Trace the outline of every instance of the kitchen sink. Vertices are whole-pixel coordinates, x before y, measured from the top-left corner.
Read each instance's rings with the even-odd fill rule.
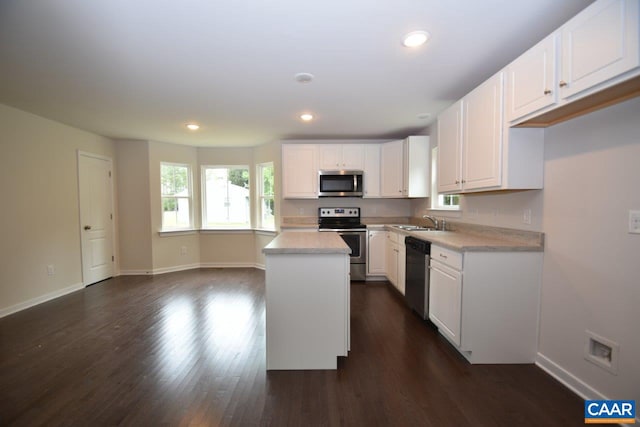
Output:
[[[421,226],[413,225],[393,225],[394,228],[396,228],[407,231],[435,231],[435,229]]]

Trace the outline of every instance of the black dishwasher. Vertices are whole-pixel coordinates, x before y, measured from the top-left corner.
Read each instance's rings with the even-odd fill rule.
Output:
[[[406,278],[405,297],[409,307],[420,315],[424,319],[428,319],[429,311],[429,276],[428,271],[430,255],[430,243],[410,236],[405,237],[406,257]]]

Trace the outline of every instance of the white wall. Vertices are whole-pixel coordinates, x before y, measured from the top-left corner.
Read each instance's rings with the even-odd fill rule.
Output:
[[[544,261],[539,353],[558,366],[558,373],[572,375],[584,383],[583,393],[598,392],[610,398],[640,400],[640,240],[640,234],[627,234],[629,209],[640,210],[640,97],[549,128],[545,132],[545,186],[543,198],[543,231],[547,234]],[[620,344],[619,372],[614,375],[583,359],[586,329]]]
[[[109,157],[115,161],[114,144],[111,140],[0,104],[0,179],[3,184],[4,201],[0,210],[2,231],[0,241],[0,316],[82,287],[78,184],[77,151],[81,150]],[[55,266],[55,275],[47,276],[47,265]]]
[[[135,140],[116,140],[118,189],[119,207],[118,211],[120,244],[120,269],[123,274],[149,274],[153,269],[151,234],[152,230],[150,212],[149,163],[149,145],[147,141]]]

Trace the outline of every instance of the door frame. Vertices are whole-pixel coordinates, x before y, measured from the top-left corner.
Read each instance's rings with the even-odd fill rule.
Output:
[[[116,256],[117,241],[116,228],[116,212],[114,208],[114,181],[115,177],[112,158],[107,156],[85,151],[78,149],[77,152],[77,163],[78,199],[78,228],[80,240],[80,259],[82,282],[83,287],[87,287],[84,269],[83,252],[83,240],[82,236],[83,228],[81,203],[80,194],[80,187],[81,183],[80,178],[80,165],[81,157],[88,157],[106,161],[108,162],[111,173],[110,194],[110,206],[112,214],[111,229],[112,239],[112,251],[114,259],[112,266],[112,273],[114,277],[119,275],[119,268],[115,268],[119,265],[119,261]]]

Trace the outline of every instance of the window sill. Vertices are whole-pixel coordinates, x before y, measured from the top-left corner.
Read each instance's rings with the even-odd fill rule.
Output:
[[[158,231],[158,236],[165,237],[201,234],[249,234],[256,233],[256,234],[273,236],[277,234],[277,231],[273,229],[251,228],[220,228],[216,229],[209,228],[205,229],[192,229],[170,230],[162,230]]]
[[[200,229],[200,234],[251,234],[254,230],[250,228],[208,228],[204,229]]]

